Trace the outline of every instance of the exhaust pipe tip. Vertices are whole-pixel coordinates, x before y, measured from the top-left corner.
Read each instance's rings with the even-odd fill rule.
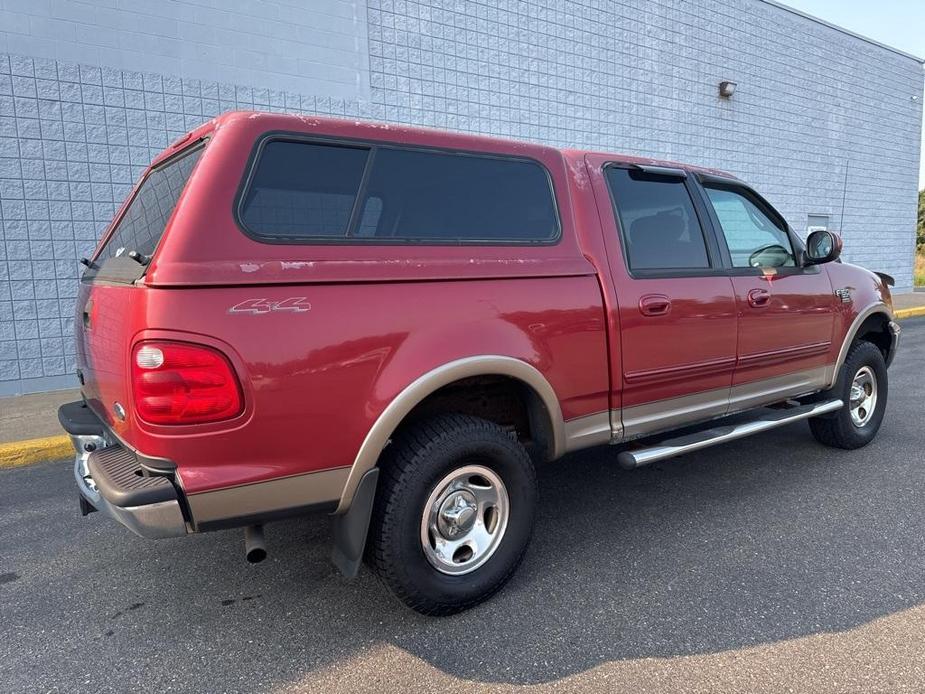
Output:
[[[246,526],[244,533],[245,547],[245,557],[247,561],[252,564],[259,563],[266,559],[267,555],[262,525]]]
[[[246,559],[249,563],[254,564],[259,563],[266,559],[267,554],[266,550],[262,548],[254,548],[246,552]]]

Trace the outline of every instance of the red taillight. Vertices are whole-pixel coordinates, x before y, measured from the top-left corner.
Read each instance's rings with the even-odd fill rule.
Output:
[[[237,416],[242,410],[242,401],[239,384],[231,365],[224,355],[212,348],[188,343],[161,341],[146,341],[135,345],[132,355],[132,376],[135,410],[141,419],[154,424],[180,425],[220,421]]]

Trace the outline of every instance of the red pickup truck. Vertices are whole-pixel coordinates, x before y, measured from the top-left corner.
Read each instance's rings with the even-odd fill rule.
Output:
[[[401,601],[424,614],[448,614],[486,600],[508,580],[525,552],[538,505],[534,465],[589,446],[614,444],[614,462],[631,468],[804,419],[820,443],[844,449],[864,446],[878,433],[887,400],[887,369],[896,351],[900,330],[892,315],[889,277],[838,262],[841,240],[829,231],[814,232],[804,244],[774,208],[749,186],[729,174],[680,164],[421,129],[312,117],[237,112],[223,115],[183,137],[153,162],[85,265],[77,306],[77,346],[83,400],[63,406],[59,415],[77,450],[75,473],[82,511],[107,514],[142,536],[157,538],[243,526],[248,559],[265,557],[262,525],[276,518],[316,511],[333,513],[333,561],[350,577],[364,558]]]

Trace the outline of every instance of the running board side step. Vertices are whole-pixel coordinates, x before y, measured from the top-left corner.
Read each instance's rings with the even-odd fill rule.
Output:
[[[762,432],[801,420],[825,414],[839,409],[844,405],[840,399],[798,406],[774,411],[755,420],[738,424],[717,427],[660,442],[656,445],[618,453],[618,463],[625,469],[637,468],[657,461],[695,451]]]

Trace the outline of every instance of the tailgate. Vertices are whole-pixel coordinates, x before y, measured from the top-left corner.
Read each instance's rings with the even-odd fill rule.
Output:
[[[126,433],[125,415],[131,408],[131,395],[129,375],[130,340],[136,331],[134,325],[135,317],[144,314],[141,305],[145,288],[127,284],[82,283],[79,289],[75,325],[78,375],[80,379],[84,396],[91,408],[117,435],[124,437]]]

